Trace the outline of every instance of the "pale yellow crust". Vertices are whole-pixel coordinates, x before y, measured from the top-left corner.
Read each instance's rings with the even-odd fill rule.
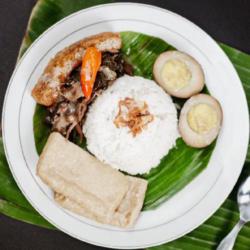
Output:
[[[57,203],[64,208],[87,218],[95,220],[100,223],[104,224],[108,224],[124,228],[132,227],[135,223],[139,215],[142,208],[146,190],[147,188],[147,181],[136,177],[126,176],[129,181],[129,188],[124,198],[117,208],[113,213],[109,214],[106,212],[96,213],[95,209],[94,209],[88,205],[84,204],[80,204],[70,198],[58,193],[55,193],[54,198]]]
[[[140,178],[127,176],[115,169],[101,162],[80,147],[70,142],[57,132],[52,132],[49,137],[37,164],[37,174],[45,184],[46,184],[55,192],[55,201],[65,208],[73,212],[101,223],[113,225],[121,227],[130,227],[134,225],[140,213],[143,203],[147,187],[147,181]]]

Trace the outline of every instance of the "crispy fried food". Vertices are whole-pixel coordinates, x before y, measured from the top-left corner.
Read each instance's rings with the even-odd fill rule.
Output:
[[[109,224],[122,227],[128,227],[133,225],[138,217],[142,207],[147,186],[147,181],[136,177],[129,177],[107,165],[102,163],[86,151],[74,144],[70,142],[58,133],[53,132],[50,136],[37,164],[37,172],[40,177],[55,193],[55,200],[63,207],[88,218],[93,219],[100,223]]]
[[[119,33],[106,32],[83,39],[77,42],[57,53],[54,58],[50,61],[48,65],[45,69],[42,75],[35,86],[32,91],[32,95],[36,102],[45,106],[49,106],[53,105],[56,101],[59,95],[61,86],[65,81],[74,68],[75,68],[81,64],[82,58],[85,52],[86,48],[91,47],[95,47],[102,52],[117,52],[121,47],[121,39]]]

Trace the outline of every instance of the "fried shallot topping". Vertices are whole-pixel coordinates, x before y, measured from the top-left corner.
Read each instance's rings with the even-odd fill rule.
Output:
[[[124,100],[120,100],[118,106],[119,104],[119,109],[118,113],[115,118],[114,123],[117,128],[126,127],[128,127],[133,136],[134,137],[141,133],[143,129],[146,129],[148,124],[153,121],[154,117],[148,110],[148,106],[146,102],[140,102],[136,101],[132,98],[130,98],[126,97]]]

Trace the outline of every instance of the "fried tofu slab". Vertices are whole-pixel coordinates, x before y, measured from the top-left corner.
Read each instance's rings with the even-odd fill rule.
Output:
[[[143,203],[147,186],[147,181],[136,177],[127,176],[112,167],[101,162],[86,151],[67,140],[58,133],[54,132],[50,136],[39,159],[37,166],[37,175],[55,192],[55,201],[63,207],[73,212],[101,223],[108,224],[124,228],[133,226],[140,213]]]

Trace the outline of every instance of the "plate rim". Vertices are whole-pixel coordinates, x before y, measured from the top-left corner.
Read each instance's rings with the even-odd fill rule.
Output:
[[[41,212],[40,209],[35,207],[30,199],[26,195],[25,191],[22,189],[22,185],[19,183],[11,164],[8,156],[7,151],[6,143],[4,133],[5,129],[4,122],[4,115],[6,107],[7,98],[11,83],[12,82],[16,72],[24,59],[33,47],[44,35],[48,33],[53,29],[60,23],[62,23],[74,16],[82,13],[86,11],[90,11],[94,9],[106,7],[107,6],[128,5],[152,8],[156,9],[156,10],[168,13],[182,19],[187,22],[199,31],[204,33],[214,41],[217,46],[223,53],[231,65],[235,75],[237,76],[239,82],[241,82],[238,75],[231,62],[224,52],[209,34],[208,34],[198,26],[184,17],[178,14],[168,10],[162,8],[147,4],[135,3],[123,2],[125,3],[117,3],[103,4],[80,10],[62,19],[50,27],[39,36],[25,52],[22,57],[17,64],[9,81],[4,100],[3,109],[2,121],[4,150],[5,150],[6,156],[10,169],[15,180],[22,192],[29,201],[43,217],[47,219],[50,223],[54,225],[55,223]],[[92,242],[88,240],[84,240],[85,241],[95,245],[113,248],[117,246],[111,245],[101,244],[98,242]],[[170,241],[183,236],[197,227],[197,225],[183,233],[178,235],[172,239],[167,241]],[[155,246],[155,244],[149,244],[145,245],[135,246],[130,246],[130,248],[139,248],[144,247]],[[83,240],[75,235],[73,235],[65,230],[57,226],[61,230],[80,240]],[[200,225],[212,215],[215,211],[214,210],[211,214],[207,215],[205,219],[198,224]],[[217,207],[219,208],[226,198],[221,201],[221,204]],[[120,248],[128,248],[125,246],[118,246]],[[249,131],[249,120],[247,125]],[[247,103],[246,98],[245,99],[245,103]],[[161,244],[166,241],[158,243]],[[240,89],[243,89],[242,85]],[[233,188],[229,191],[230,193]],[[240,176],[237,176],[237,180],[238,178]],[[246,156],[246,151],[245,154]]]

